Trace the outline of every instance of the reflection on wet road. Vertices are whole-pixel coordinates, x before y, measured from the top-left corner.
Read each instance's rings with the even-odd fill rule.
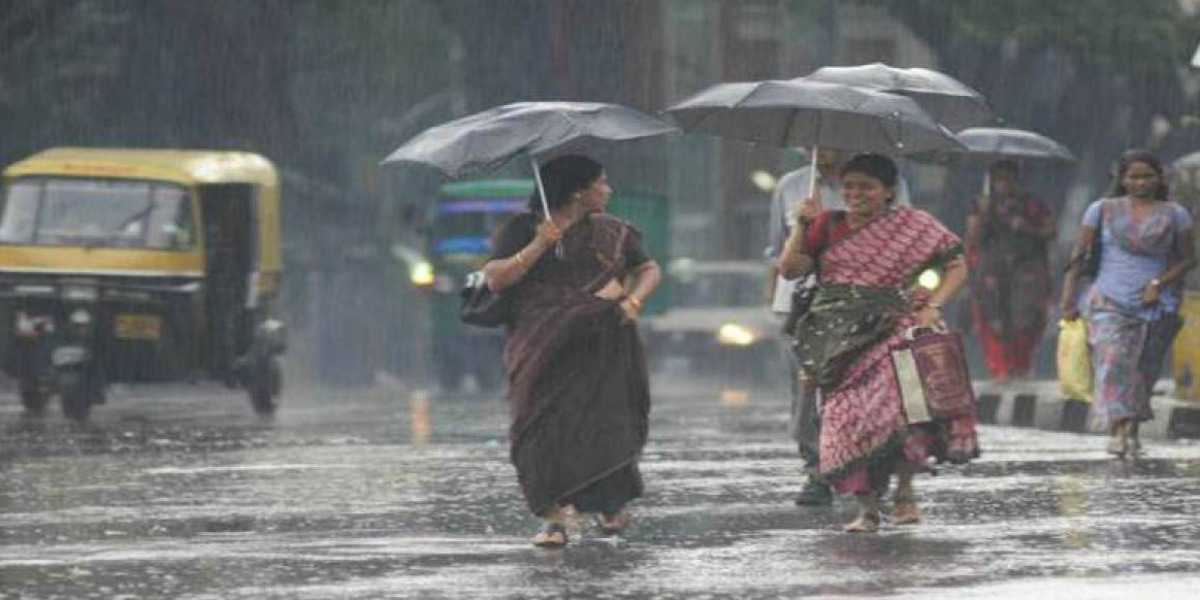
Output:
[[[1100,438],[1015,429],[984,428],[984,460],[917,481],[927,519],[915,528],[886,525],[878,536],[849,536],[837,529],[855,510],[848,500],[828,509],[798,509],[790,502],[801,486],[797,456],[785,433],[786,400],[758,395],[732,404],[708,387],[658,381],[650,444],[643,467],[649,494],[635,505],[635,527],[622,538],[604,538],[580,521],[567,551],[535,550],[527,541],[537,523],[526,513],[507,456],[504,403],[494,398],[439,398],[386,389],[356,392],[293,388],[276,421],[255,420],[240,395],[209,388],[132,389],[116,395],[88,427],[72,427],[56,416],[37,421],[22,419],[12,397],[0,402],[0,598],[558,598],[739,598],[876,596],[993,598],[1187,596],[1200,581],[1200,444],[1148,443],[1148,458],[1132,463],[1107,460]]]

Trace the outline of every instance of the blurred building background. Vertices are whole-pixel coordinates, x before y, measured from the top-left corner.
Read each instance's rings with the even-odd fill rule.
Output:
[[[259,152],[273,159],[285,174],[288,277],[294,323],[302,329],[328,318],[318,297],[333,275],[354,279],[362,294],[390,302],[361,304],[388,320],[409,319],[399,335],[419,340],[421,296],[410,289],[392,247],[422,250],[423,224],[441,181],[431,172],[379,168],[381,157],[425,127],[505,102],[547,99],[612,101],[654,112],[717,81],[799,77],[820,66],[880,62],[940,69],[983,92],[1006,123],[1039,131],[1067,144],[1082,159],[1078,169],[1033,174],[1034,184],[1062,216],[1063,239],[1072,234],[1082,207],[1106,186],[1112,161],[1127,146],[1149,147],[1169,160],[1200,149],[1200,77],[1187,64],[1200,38],[1199,1],[1175,0],[1045,2],[1038,0],[530,0],[497,2],[480,0],[213,0],[169,3],[150,0],[6,0],[0,4],[0,161],[6,164],[51,145],[229,148]],[[771,180],[802,164],[802,153],[689,136],[598,150],[618,188],[642,189],[671,199],[673,255],[702,258],[757,257],[762,252]],[[961,229],[981,174],[906,163],[916,202]],[[383,369],[420,351],[394,347],[377,355]],[[495,175],[524,177],[524,165],[512,165]]]

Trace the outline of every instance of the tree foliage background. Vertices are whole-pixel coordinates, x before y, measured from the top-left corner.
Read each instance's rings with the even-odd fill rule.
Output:
[[[376,160],[422,127],[471,111],[515,99],[556,98],[619,101],[653,111],[674,98],[662,90],[657,62],[686,68],[697,57],[668,54],[645,20],[646,6],[714,5],[716,0],[216,0],[177,2],[142,0],[6,0],[0,3],[0,162],[7,163],[48,146],[72,144],[130,146],[239,148],[262,152],[284,167],[298,200],[289,205],[293,220],[308,222],[298,207],[356,202],[378,191]],[[859,4],[885,9],[933,48],[943,70],[980,89],[1009,123],[1038,130],[1071,145],[1084,159],[1084,177],[1100,177],[1116,152],[1129,145],[1153,145],[1170,157],[1198,147],[1200,139],[1186,117],[1196,114],[1197,81],[1184,65],[1200,37],[1200,24],[1174,0],[1069,0],[753,0],[776,12],[790,11],[818,23],[838,5]]]

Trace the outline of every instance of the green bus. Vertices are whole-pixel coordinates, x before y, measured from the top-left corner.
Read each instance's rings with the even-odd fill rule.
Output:
[[[482,392],[496,390],[503,385],[503,366],[502,362],[503,330],[465,326],[458,318],[459,294],[466,275],[481,268],[491,251],[489,236],[514,215],[527,210],[527,202],[535,187],[531,179],[483,179],[442,184],[430,215],[426,254],[433,270],[428,290],[431,294],[432,360],[439,384],[445,392],[457,391],[471,375]],[[642,231],[647,251],[661,264],[666,264],[669,245],[669,206],[664,197],[636,192],[616,191],[609,205],[609,212],[632,223]],[[654,314],[664,309],[668,301],[664,294],[657,294],[646,304],[645,314]]]

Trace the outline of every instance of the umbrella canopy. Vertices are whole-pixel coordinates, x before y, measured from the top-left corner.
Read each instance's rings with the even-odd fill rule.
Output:
[[[1008,159],[1012,160],[1069,163],[1076,163],[1077,159],[1067,147],[1052,139],[1032,131],[1012,128],[999,128],[981,127],[968,129],[958,132],[956,136],[966,148],[966,152],[939,152],[925,158],[940,162],[991,162]]]
[[[500,106],[427,129],[402,145],[384,160],[383,164],[402,163],[423,164],[437,169],[449,177],[458,177],[470,172],[491,170],[521,154],[533,157],[567,146],[592,140],[624,141],[660,135],[674,131],[674,127],[634,109],[616,104],[572,102],[523,102]]]
[[[897,68],[881,62],[855,66],[823,67],[797,80],[844,84],[903,95],[913,98],[937,121],[954,131],[991,122],[994,116],[983,95],[960,81],[941,72],[923,68]]]
[[[1172,163],[1172,167],[1176,169],[1200,169],[1200,152],[1192,152],[1177,159]]]
[[[910,98],[851,86],[815,82],[770,80],[766,81],[717,84],[665,109],[685,130],[783,147],[813,146],[891,154],[905,154],[942,150],[962,150],[962,146],[948,130],[938,124]]]

